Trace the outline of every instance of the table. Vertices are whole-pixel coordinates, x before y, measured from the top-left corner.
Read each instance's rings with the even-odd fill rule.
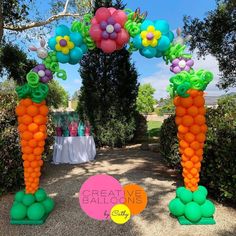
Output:
[[[55,141],[53,153],[53,163],[56,164],[62,163],[77,164],[87,162],[94,160],[94,159],[96,155],[96,149],[94,140],[92,136],[83,136],[81,137],[55,137]]]

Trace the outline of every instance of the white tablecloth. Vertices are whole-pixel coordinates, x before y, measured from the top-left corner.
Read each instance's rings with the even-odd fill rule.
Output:
[[[75,164],[82,163],[94,160],[96,153],[96,149],[94,140],[92,136],[85,136],[81,137],[55,137],[55,141],[53,155],[53,162],[54,164],[65,163]]]

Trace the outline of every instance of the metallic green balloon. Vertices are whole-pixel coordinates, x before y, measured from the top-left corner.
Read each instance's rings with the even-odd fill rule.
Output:
[[[26,217],[27,213],[27,209],[26,206],[21,203],[17,203],[19,204],[14,204],[11,209],[10,212],[11,219],[16,220],[22,220]]]
[[[189,202],[185,207],[185,217],[190,221],[194,223],[198,222],[201,218],[202,217],[201,208],[196,202]]]
[[[43,218],[41,217],[43,217],[45,213],[45,209],[43,205],[44,204],[39,203],[35,203],[30,206],[29,207],[27,211],[27,215],[30,220],[39,220]]]
[[[185,205],[181,202],[179,198],[176,198],[172,200],[169,204],[169,209],[172,214],[177,217],[182,216],[184,213],[185,209]]]

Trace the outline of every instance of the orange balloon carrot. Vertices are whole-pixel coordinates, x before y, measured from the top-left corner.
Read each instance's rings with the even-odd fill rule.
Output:
[[[24,178],[26,189],[26,193],[30,193],[34,194],[38,190],[39,186],[39,179],[41,175],[41,166],[43,165],[42,154],[44,150],[45,140],[47,135],[46,130],[47,117],[49,110],[47,106],[45,100],[40,103],[35,103],[29,98],[25,99],[21,99],[20,102],[16,108],[16,112],[18,119],[18,129],[20,137],[20,141],[21,147],[24,170]]]
[[[177,96],[174,99],[174,103],[176,107],[176,116],[175,121],[177,125],[178,129],[179,149],[181,156],[181,164],[183,168],[182,174],[184,178],[184,183],[186,188],[192,191],[196,191],[198,188],[199,178],[199,174],[201,167],[201,163],[203,156],[203,150],[204,144],[206,137],[206,133],[207,129],[205,115],[206,111],[204,107],[205,101],[203,92],[197,90],[191,89],[186,92],[191,96],[187,97],[183,97]]]

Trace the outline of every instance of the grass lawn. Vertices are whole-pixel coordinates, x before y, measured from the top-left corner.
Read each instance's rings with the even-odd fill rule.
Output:
[[[148,124],[148,131],[149,137],[159,137],[160,129],[160,128],[162,124],[162,122],[158,121],[148,121],[147,126]]]

